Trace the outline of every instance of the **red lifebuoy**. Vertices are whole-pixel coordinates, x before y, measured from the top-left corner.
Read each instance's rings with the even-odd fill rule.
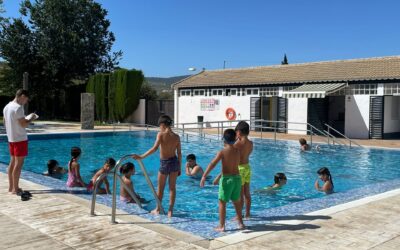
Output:
[[[234,109],[232,108],[227,108],[225,114],[226,114],[226,118],[229,120],[235,120],[236,118],[236,113]]]

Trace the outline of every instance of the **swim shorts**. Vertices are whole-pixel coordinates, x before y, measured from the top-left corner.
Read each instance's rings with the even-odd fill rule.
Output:
[[[241,189],[241,176],[239,175],[224,175],[220,177],[219,186],[219,193],[218,197],[220,201],[221,200],[225,202],[227,202],[230,200],[234,201],[238,201],[240,199]]]
[[[159,171],[161,174],[168,175],[173,172],[176,172],[180,170],[180,165],[177,157],[175,156],[165,160],[161,159],[160,162],[160,166]]]
[[[9,142],[9,151],[11,156],[20,157],[24,157],[28,155],[28,141],[26,140],[27,141],[13,142]]]
[[[247,183],[250,183],[251,175],[251,169],[249,164],[248,163],[246,164],[240,164],[238,167],[241,178],[242,184],[243,185]]]

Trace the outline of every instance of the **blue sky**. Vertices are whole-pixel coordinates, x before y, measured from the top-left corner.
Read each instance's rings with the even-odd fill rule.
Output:
[[[333,1],[313,0],[270,1],[264,0],[197,0],[148,0],[144,1],[122,0],[98,0],[109,12],[109,18],[112,24],[111,29],[115,34],[117,39],[114,48],[124,52],[121,67],[142,69],[146,76],[160,76],[164,77],[189,74],[188,67],[215,69],[221,69],[225,59],[227,68],[232,68],[279,64],[285,52],[290,63],[295,63],[395,55],[400,55],[400,16],[398,12],[400,8],[400,1],[392,0],[377,1],[373,0],[337,0]],[[8,16],[18,16],[19,0],[3,0]]]

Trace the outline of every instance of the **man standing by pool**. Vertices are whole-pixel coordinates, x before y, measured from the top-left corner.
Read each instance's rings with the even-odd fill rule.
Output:
[[[29,95],[27,90],[19,89],[16,93],[14,100],[8,103],[5,107],[3,111],[4,127],[5,125],[9,145],[10,157],[10,161],[8,169],[9,187],[9,192],[19,195],[23,192],[19,187],[19,180],[24,160],[28,153],[28,141],[27,134],[25,129],[31,122],[37,118],[37,114],[32,114],[25,118],[23,105],[25,105],[29,100]]]

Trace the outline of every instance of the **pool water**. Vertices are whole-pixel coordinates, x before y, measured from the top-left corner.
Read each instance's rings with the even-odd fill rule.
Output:
[[[306,199],[321,197],[326,195],[314,189],[314,183],[317,178],[316,171],[321,167],[325,166],[329,168],[332,174],[336,193],[344,192],[371,184],[400,178],[400,172],[398,168],[400,161],[400,151],[362,148],[354,148],[350,149],[338,146],[321,145],[319,151],[301,152],[298,143],[290,141],[280,141],[276,143],[272,141],[255,139],[254,151],[250,159],[252,171],[251,187],[252,199],[252,213],[256,214],[266,209],[289,204]],[[81,165],[81,174],[86,184],[93,175],[103,164],[106,157],[112,157],[117,160],[124,155],[134,153],[143,153],[153,145],[157,133],[146,131],[134,132],[102,133],[51,135],[38,135],[30,136],[29,153],[23,169],[41,174],[47,170],[46,164],[49,159],[56,159],[65,169],[70,158],[70,147],[79,146],[83,152],[79,161]],[[182,173],[177,182],[177,194],[175,206],[175,216],[185,218],[207,221],[218,221],[218,187],[211,184],[212,177],[203,189],[198,186],[200,181],[184,175],[184,167]],[[205,169],[215,155],[223,146],[222,142],[206,140],[189,136],[189,142],[182,140],[182,152],[183,158],[191,152],[197,155],[197,163]],[[156,207],[151,192],[137,164],[136,163],[136,175],[132,177],[136,191],[147,199],[152,200],[145,209],[150,210]],[[156,152],[143,161],[149,175],[156,188],[157,182],[157,176],[159,165],[159,153]],[[279,191],[273,192],[264,192],[263,188],[273,184],[273,175],[278,172],[284,172],[288,179],[287,185]],[[0,161],[9,162],[8,146],[3,137],[0,147]],[[168,209],[169,193],[166,185],[163,203],[164,208]],[[230,204],[227,208],[227,217],[234,216],[234,207]],[[213,178],[220,172],[220,164],[211,173]],[[63,175],[63,180],[67,180],[67,175]],[[111,175],[108,179],[112,185]]]

